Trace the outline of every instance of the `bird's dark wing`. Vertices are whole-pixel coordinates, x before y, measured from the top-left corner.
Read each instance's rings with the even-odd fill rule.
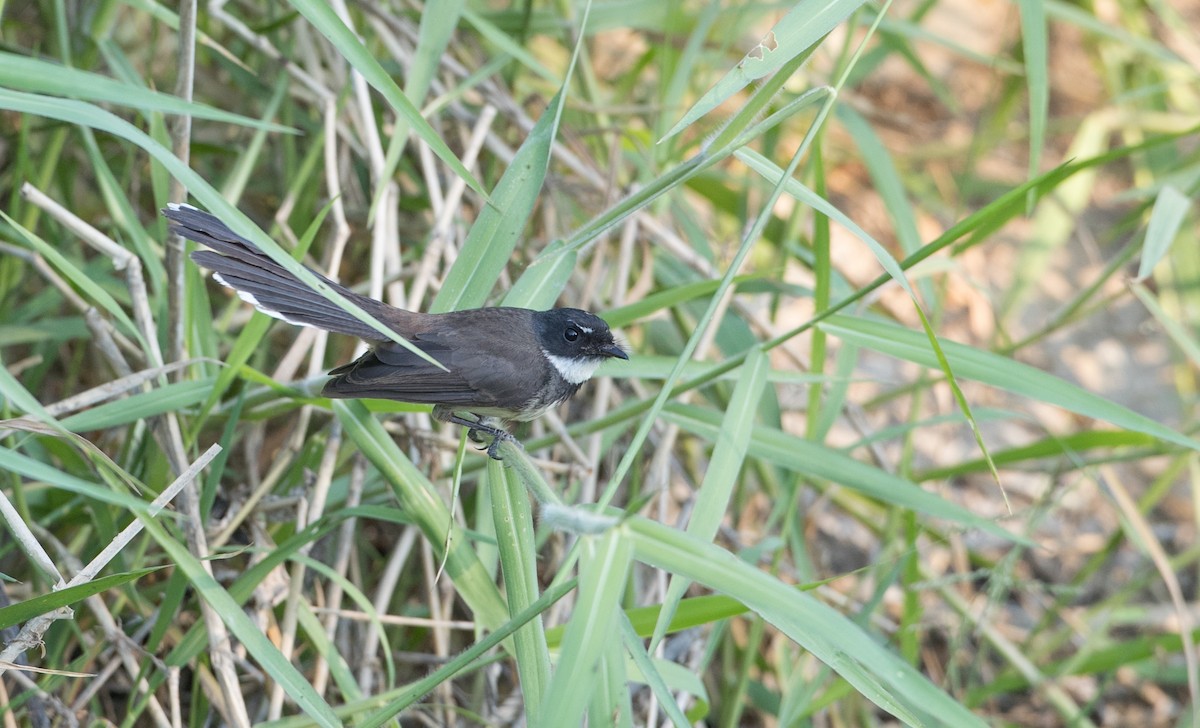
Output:
[[[343,398],[376,398],[427,404],[438,404],[469,411],[492,410],[497,412],[516,413],[534,396],[529,387],[540,388],[543,383],[545,363],[540,349],[533,347],[526,357],[513,357],[511,348],[500,356],[487,343],[506,334],[505,327],[491,325],[491,311],[475,317],[458,317],[458,324],[439,331],[427,331],[409,339],[412,344],[446,366],[449,371],[443,371],[409,351],[391,342],[381,344],[355,361],[329,372],[334,377],[325,385],[324,396]]]
[[[547,363],[539,345],[531,340],[529,318],[532,312],[514,308],[479,308],[472,311],[431,315],[425,320],[438,322],[407,338],[410,343],[443,364],[450,371],[444,371],[394,343],[386,341],[347,365],[330,372],[334,376],[325,387],[325,397],[367,397],[425,404],[442,404],[451,408],[501,416],[516,416],[546,384]]]
[[[454,349],[443,346],[433,336],[433,341],[417,338],[412,341],[416,346],[447,366],[446,372],[396,344],[381,344],[354,361],[330,372],[333,377],[324,387],[324,396],[338,398],[374,398],[426,404],[441,404],[469,409],[473,407],[496,407],[496,398],[489,392],[480,390],[461,375]]]

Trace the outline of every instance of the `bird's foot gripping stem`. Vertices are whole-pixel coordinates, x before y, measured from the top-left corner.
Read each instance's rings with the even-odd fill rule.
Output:
[[[466,427],[468,431],[468,436],[474,443],[481,443],[481,433],[491,436],[492,440],[485,448],[489,457],[499,461],[503,460],[499,454],[499,447],[501,443],[506,441],[514,443],[520,448],[520,444],[512,434],[502,428],[489,424],[481,417],[477,420],[471,420],[460,416],[449,410],[435,406],[433,414],[436,419]]]

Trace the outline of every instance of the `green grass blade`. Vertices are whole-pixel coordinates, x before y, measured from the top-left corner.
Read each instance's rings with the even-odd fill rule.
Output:
[[[562,98],[562,90],[552,101],[520,148],[492,193],[492,204],[483,208],[470,230],[457,259],[430,308],[430,312],[437,313],[478,307],[486,303],[494,286],[522,235],[529,217],[539,196],[549,160],[549,151],[555,134]]]
[[[0,448],[0,470],[5,470],[53,488],[82,496],[88,499],[114,506],[137,513],[148,513],[150,504],[137,498],[114,491],[109,487],[90,482],[35,459],[6,448]]]
[[[1044,0],[1017,0],[1020,13],[1022,35],[1023,63],[1029,97],[1029,177],[1033,177],[1040,173],[1042,151],[1044,147],[1049,104],[1048,29]]]
[[[1074,25],[1099,39],[1109,40],[1123,48],[1128,48],[1146,56],[1148,61],[1176,66],[1192,71],[1192,65],[1166,46],[1152,38],[1139,35],[1124,27],[1104,22],[1094,14],[1088,12],[1088,6],[1080,6],[1061,0],[1044,0],[1045,12],[1047,16]]]
[[[407,97],[350,28],[346,26],[329,5],[321,0],[292,0],[291,4],[323,35],[334,45],[350,65],[362,75],[364,79],[384,97],[393,109],[428,147],[475,191],[486,198],[487,192],[454,154],[428,122],[423,118],[420,111]]]
[[[797,180],[788,178],[784,184],[784,191],[797,200],[809,206],[842,225],[870,248],[876,259],[890,277],[902,286],[907,286],[907,279],[901,266],[882,244],[863,229],[848,216],[825,199]],[[778,180],[784,171],[777,165],[752,149],[741,149],[736,154],[737,158],[746,163],[767,180]]]
[[[859,157],[867,167],[876,190],[882,199],[893,223],[892,228],[905,255],[920,249],[921,241],[912,204],[908,201],[901,177],[889,152],[867,121],[849,105],[838,105],[837,118],[850,134],[859,149]]]
[[[118,400],[107,402],[61,420],[61,425],[71,431],[80,433],[117,427],[166,413],[183,411],[204,401],[215,381],[211,377],[192,381],[174,382]]]
[[[544,80],[553,83],[559,83],[558,77],[532,54],[494,24],[486,16],[466,7],[463,11],[462,16],[464,20],[477,30],[484,39],[493,44],[504,54],[512,58]]]
[[[711,280],[703,280],[673,286],[646,296],[639,300],[604,312],[604,318],[613,328],[619,328],[649,317],[655,313],[713,293],[719,285],[719,281]],[[766,279],[769,274],[763,273],[735,276],[734,281],[735,288],[741,284]]]
[[[1005,357],[959,344],[943,341],[942,346],[951,365],[960,376],[994,386],[1039,401],[1054,404],[1075,413],[1107,422],[1126,429],[1151,435],[1164,441],[1200,452],[1200,442],[1100,396],[1092,394],[1055,376]],[[837,314],[819,325],[829,333],[860,346],[926,366],[937,367],[937,361],[924,336],[892,324]]]
[[[610,625],[610,637],[602,643],[596,684],[591,694],[591,698],[586,711],[587,725],[605,725],[614,728],[634,728],[632,703],[628,687],[629,677],[626,671],[626,661],[622,641],[617,638],[617,617],[620,612],[614,612]]]
[[[107,162],[91,128],[83,127],[80,131],[86,148],[97,175],[99,190],[104,198],[108,212],[120,233],[126,236],[142,264],[148,286],[154,291],[165,290],[166,273],[160,250],[146,230],[139,215],[128,195],[128,191],[119,180]]]
[[[993,452],[994,463],[998,465],[1011,465],[1034,464],[1037,460],[1069,457],[1075,460],[1091,450],[1109,450],[1115,448],[1150,448],[1158,442],[1157,438],[1141,433],[1125,431],[1086,431],[1062,437],[1049,437],[1027,445]],[[915,473],[913,479],[919,482],[959,477],[988,469],[987,463],[982,458],[954,464]]]
[[[808,50],[863,4],[862,0],[800,0],[789,11],[745,57],[693,105],[667,133],[664,139],[670,138],[716,108],[750,84],[777,71],[794,58]]]
[[[68,280],[79,288],[88,298],[111,316],[122,327],[123,332],[133,337],[142,344],[144,350],[149,347],[138,328],[113,297],[82,270],[53,247],[0,210],[0,216],[12,226],[31,247],[41,255]]]
[[[579,597],[563,637],[560,659],[550,682],[540,714],[540,726],[578,726],[597,686],[595,679],[600,661],[617,630],[616,615],[631,563],[633,544],[623,530],[617,527],[598,537],[592,536],[582,538],[583,555],[580,560]]]
[[[882,501],[970,528],[976,528],[1009,541],[1023,541],[999,525],[975,515],[968,510],[928,492],[912,482],[856,460],[840,452],[773,428],[758,426],[754,430],[749,449],[751,455],[819,480],[837,483]],[[672,405],[665,414],[667,419],[709,439],[715,439],[719,433],[716,413],[694,406]]]
[[[321,726],[337,728],[342,724],[332,709],[305,678],[265,635],[261,627],[250,619],[240,606],[191,553],[186,546],[169,534],[164,527],[153,518],[139,514],[146,530],[163,549],[175,564],[186,573],[193,588],[214,610],[254,660],[274,681],[282,686],[290,699]]]
[[[686,530],[691,535],[703,540],[712,540],[730,505],[730,501],[745,460],[767,381],[770,359],[761,348],[756,347],[748,355],[719,429],[715,436],[713,453],[698,492]],[[652,652],[665,635],[676,608],[690,584],[677,576],[672,577],[663,600],[663,606],[650,646]]]
[[[681,667],[666,660],[655,661],[651,658],[641,638],[636,632],[627,615],[622,612],[617,619],[625,649],[630,655],[636,670],[635,677],[651,687],[662,709],[677,728],[686,728],[699,718],[690,719],[685,716],[677,704],[670,687],[659,668]],[[698,696],[703,696],[706,692],[699,678],[686,670],[679,670],[676,675],[680,672],[692,679],[686,687],[676,682],[673,688]],[[701,702],[707,713],[707,699]]]
[[[189,115],[195,118],[275,132],[296,133],[296,129],[228,112],[197,102],[188,102],[174,96],[154,91],[97,74],[47,61],[0,51],[0,86],[13,90],[64,97],[135,108],[145,113],[157,112],[166,114]]]
[[[1200,366],[1200,343],[1197,339],[1195,330],[1190,330],[1178,320],[1167,312],[1152,293],[1143,285],[1137,282],[1130,284],[1130,290],[1170,336],[1176,345],[1188,358],[1194,366]]]
[[[92,596],[137,580],[142,577],[164,568],[160,566],[100,577],[85,583],[40,595],[12,605],[0,608],[0,630],[20,624],[33,618],[75,603]]]
[[[908,724],[951,727],[984,726],[984,722],[930,682],[921,673],[879,644],[876,637],[864,631],[860,626],[823,603],[738,559],[730,552],[666,526],[634,516],[622,526],[625,538],[632,543],[636,559],[711,587],[718,592],[735,596],[752,610],[833,669],[872,702]]]
[[[428,92],[429,87],[453,34],[465,4],[462,0],[444,0],[438,4],[437,12],[422,13],[418,33],[418,42],[408,69],[404,92],[406,98],[416,105],[420,105]],[[394,178],[403,150],[407,144],[410,130],[406,117],[402,116],[397,119],[396,126],[388,143],[380,179],[389,180]],[[381,184],[377,186],[368,216],[373,220],[379,204],[389,186]]]
[[[1172,185],[1166,185],[1159,192],[1152,210],[1146,231],[1142,254],[1137,273],[1137,281],[1145,280],[1150,276],[1154,268],[1166,254],[1175,240],[1185,217],[1192,206],[1192,201]]]
[[[430,308],[435,313],[479,307],[486,301],[524,231],[542,189],[549,163],[551,147],[557,134],[569,83],[579,55],[580,45],[576,43],[566,75],[566,79],[518,150],[493,192],[492,204],[483,209],[473,225],[454,264]],[[551,265],[539,270],[543,280],[525,284],[520,294],[530,300],[546,298],[547,280],[561,280],[565,266],[556,259]],[[590,3],[585,8],[578,39],[583,41]]]
[[[538,600],[537,550],[528,493],[518,478],[499,462],[488,458],[487,482],[491,492],[492,511],[509,613],[513,618]],[[514,647],[522,696],[526,705],[529,722],[538,726],[540,708],[550,676],[550,660],[542,620],[537,616],[514,634]]]
[[[522,307],[537,310],[543,310],[553,307],[558,297],[565,288],[577,265],[578,253],[576,249],[569,248],[563,240],[555,240],[545,248],[532,265],[528,267],[504,296],[502,304],[506,306]],[[548,260],[549,264],[537,265],[537,260]]]
[[[484,625],[493,629],[508,619],[507,609],[495,585],[470,547],[469,541],[454,522],[436,489],[404,455],[381,425],[360,402],[353,400],[334,400],[333,408],[347,435],[391,486],[405,512],[411,516],[424,533],[436,552],[445,559],[445,571],[453,580],[460,595]],[[448,544],[449,552],[442,554],[443,545]]]

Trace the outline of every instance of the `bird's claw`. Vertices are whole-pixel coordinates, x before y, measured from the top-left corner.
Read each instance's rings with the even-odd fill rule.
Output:
[[[487,454],[492,460],[503,461],[503,457],[499,454],[499,448],[502,443],[506,441],[515,443],[519,445],[519,441],[510,433],[500,430],[485,433],[493,436],[492,440],[488,445],[477,448],[482,451],[486,450]],[[468,436],[477,443],[481,442],[479,435],[481,431],[472,429],[468,431]]]
[[[467,429],[467,436],[472,442],[482,445],[484,441],[483,436],[489,434],[492,438],[490,443],[478,449],[486,450],[489,457],[499,461],[503,459],[499,454],[499,445],[503,440],[518,442],[512,434],[505,430],[484,422],[482,418],[473,421],[460,417],[452,412],[440,411],[435,406],[435,416],[444,421],[460,425]]]

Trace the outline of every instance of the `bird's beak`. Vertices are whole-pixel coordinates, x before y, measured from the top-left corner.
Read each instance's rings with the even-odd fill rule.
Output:
[[[613,358],[618,358],[624,360],[628,360],[629,358],[628,354],[622,349],[614,343],[606,345],[600,348],[600,352],[604,357]]]

